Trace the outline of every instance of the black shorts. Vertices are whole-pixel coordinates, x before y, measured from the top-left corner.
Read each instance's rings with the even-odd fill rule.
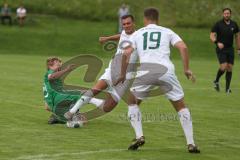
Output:
[[[218,59],[220,64],[227,63],[232,64],[233,66],[234,62],[234,48],[224,48],[222,49],[216,48],[216,51]]]

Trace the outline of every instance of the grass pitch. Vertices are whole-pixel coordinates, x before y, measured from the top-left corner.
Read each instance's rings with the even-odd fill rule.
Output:
[[[176,118],[176,113],[167,100],[162,96],[149,99],[141,105],[144,120],[143,125],[146,142],[145,146],[138,151],[134,152],[127,151],[127,147],[134,136],[134,132],[126,118],[127,106],[122,101],[114,111],[100,118],[89,122],[85,127],[78,129],[69,129],[62,125],[48,125],[47,121],[50,114],[43,109],[42,81],[45,70],[45,60],[48,55],[57,55],[66,60],[77,54],[93,52],[103,60],[106,67],[111,55],[103,52],[97,41],[98,35],[114,33],[114,24],[109,24],[109,29],[94,28],[88,27],[96,25],[101,27],[107,24],[80,21],[60,20],[56,28],[49,24],[33,26],[22,28],[15,27],[9,28],[5,26],[1,31],[0,65],[1,71],[0,82],[1,86],[0,93],[0,159],[7,160],[37,160],[41,159],[48,160],[83,159],[89,160],[98,159],[105,160],[160,159],[223,160],[228,159],[235,160],[239,159],[240,140],[239,136],[240,130],[239,123],[240,119],[239,102],[240,87],[239,82],[239,63],[237,59],[232,82],[233,93],[229,95],[224,94],[224,76],[221,80],[221,93],[213,91],[212,83],[217,67],[213,51],[207,39],[208,29],[176,29],[186,40],[194,57],[190,65],[197,78],[197,83],[193,84],[183,76],[181,61],[173,57],[178,77],[185,91],[186,102],[192,113],[195,137],[196,142],[201,148],[201,154],[195,155],[187,153],[184,136],[179,122]],[[73,84],[90,87],[93,83],[83,82],[84,68],[74,73],[67,81]],[[89,32],[88,37],[82,36]],[[155,116],[147,118],[150,114]],[[44,18],[44,23],[49,20]],[[52,35],[52,40],[47,39]],[[89,43],[93,44],[90,49]]]

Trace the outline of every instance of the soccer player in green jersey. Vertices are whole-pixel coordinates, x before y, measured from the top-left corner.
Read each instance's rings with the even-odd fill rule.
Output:
[[[49,118],[51,119],[55,122],[66,122],[66,120],[63,115],[66,112],[70,109],[72,105],[74,105],[77,100],[82,96],[81,92],[77,91],[73,92],[73,91],[64,90],[63,85],[63,81],[61,80],[61,76],[62,76],[67,72],[69,72],[73,70],[75,66],[74,64],[68,65],[65,69],[61,69],[62,64],[62,60],[57,57],[51,57],[49,58],[48,58],[46,63],[47,67],[47,71],[44,77],[44,84],[43,89],[45,105],[45,109],[53,113],[53,115]],[[93,104],[97,107],[101,106],[104,102],[104,100],[93,98],[92,98],[90,102],[88,103]]]

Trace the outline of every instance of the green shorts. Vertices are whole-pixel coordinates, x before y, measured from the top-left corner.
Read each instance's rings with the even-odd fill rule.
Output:
[[[53,112],[59,119],[60,120],[65,122],[66,120],[64,116],[65,113],[70,110],[70,109],[77,101],[77,100],[81,98],[81,97],[80,93],[79,95],[63,94],[58,94],[55,96],[54,103],[54,107],[52,111],[53,111]]]

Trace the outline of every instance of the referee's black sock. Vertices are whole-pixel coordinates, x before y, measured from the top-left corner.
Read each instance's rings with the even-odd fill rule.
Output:
[[[226,74],[226,78],[225,76],[226,80],[226,92],[230,87],[230,85],[232,77],[232,71],[227,71]]]
[[[220,77],[224,74],[225,71],[222,71],[220,68],[217,73],[215,82],[219,82]]]

